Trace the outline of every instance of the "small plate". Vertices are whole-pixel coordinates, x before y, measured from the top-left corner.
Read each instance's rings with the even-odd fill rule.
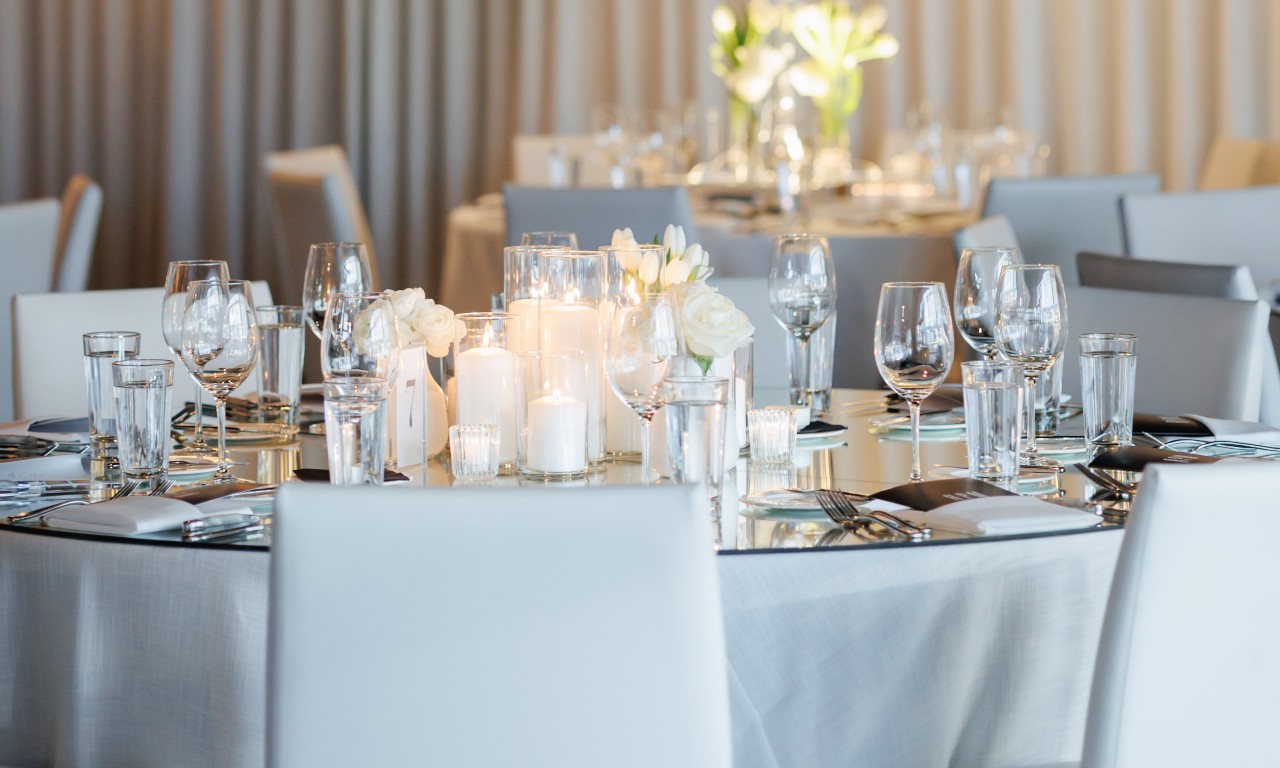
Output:
[[[812,521],[829,520],[814,495],[780,490],[776,490],[758,494],[741,496],[739,500],[740,506],[738,514],[755,519],[779,521]]]
[[[940,479],[965,478],[969,476],[967,468],[962,468],[942,465],[938,465],[929,471],[930,477]],[[1018,476],[1018,486],[1037,486],[1045,484],[1054,484],[1058,473],[1037,473]]]
[[[1061,455],[1082,454],[1087,451],[1088,445],[1083,437],[1051,437],[1038,437],[1036,442],[1037,452],[1046,455]]]
[[[841,429],[807,434],[802,433],[804,432],[797,433],[797,441],[802,442],[815,442],[843,437],[847,432],[847,428],[839,428]]]
[[[216,472],[218,461],[216,455],[206,457],[186,457],[179,459],[171,459],[169,465],[168,476],[175,479],[191,479],[212,475]]]
[[[262,423],[239,423],[227,422],[226,442],[228,445],[246,443],[254,443],[266,441],[278,441],[291,436],[282,425]],[[205,439],[212,444],[217,442],[217,428],[216,421],[211,424],[206,421],[204,431]],[[193,424],[183,423],[173,427],[185,434],[191,434],[194,430]]]
[[[964,414],[960,411],[950,411],[922,415],[920,421],[920,431],[953,430],[963,428],[965,424]],[[880,429],[910,431],[911,427],[909,417],[905,415],[890,414],[871,418],[867,421],[873,426]]]

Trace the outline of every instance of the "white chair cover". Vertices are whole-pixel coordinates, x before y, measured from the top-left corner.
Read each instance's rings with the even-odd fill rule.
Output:
[[[365,765],[622,767],[685,766],[728,768],[731,758],[725,647],[716,565],[704,503],[692,486],[537,490],[511,488],[402,490],[288,484],[279,493],[273,541],[268,674],[268,765],[277,768]]]
[[[92,178],[78,173],[68,183],[62,195],[54,258],[53,288],[57,291],[85,291],[88,287],[97,232],[103,205],[103,190]]]
[[[1119,252],[1122,244],[1117,202],[1122,194],[1134,192],[1157,192],[1161,186],[1158,174],[1134,174],[1130,175],[1041,178],[993,178],[988,187],[981,216],[1005,215],[1016,234],[1026,263],[1054,263],[1063,265],[1064,278],[1069,286],[1075,283],[1074,257],[1078,251]]]
[[[1127,526],[1104,623],[1093,684],[1082,764],[1087,768],[1136,768],[1150,766],[1239,766],[1272,764],[1276,752],[1274,732],[1280,677],[1280,612],[1280,564],[1273,547],[1280,534],[1280,515],[1275,514],[1275,489],[1280,482],[1280,465],[1268,461],[1204,465],[1158,465],[1148,467]]]
[[[9,307],[12,299],[16,294],[48,291],[52,289],[54,253],[59,213],[59,200],[52,198],[0,205],[0,275],[4,276],[0,283],[0,366],[7,366],[10,372],[14,372],[13,322]],[[14,411],[14,376],[0,372],[0,422],[12,419]]]
[[[554,230],[575,232],[580,247],[590,250],[610,243],[614,229],[630,227],[638,241],[649,242],[655,235],[661,237],[668,224],[684,226],[688,242],[697,242],[696,231],[686,188],[682,187],[635,188],[619,189],[533,188],[508,185],[503,188],[507,228],[506,244],[518,244],[524,232]]]
[[[81,334],[88,332],[112,330],[141,332],[140,357],[167,358],[175,361],[174,379],[170,402],[174,413],[182,403],[193,399],[195,385],[183,363],[175,359],[165,342],[162,329],[163,288],[136,289],[16,295],[13,302],[15,418],[85,415],[87,411]],[[271,291],[266,282],[252,282],[254,305],[261,306],[273,303]],[[253,371],[244,384],[232,395],[241,397],[258,391],[257,373]]]
[[[1093,332],[1128,332],[1138,334],[1135,407],[1138,411],[1166,415],[1193,413],[1211,417],[1258,421],[1267,308],[1262,302],[1233,300],[1199,296],[1171,296],[1163,294],[1080,287],[1068,290],[1068,341],[1058,365],[1062,366],[1064,392],[1080,393],[1078,334]]]
[[[379,289],[377,256],[365,211],[346,154],[340,145],[328,145],[314,148],[269,153],[264,162],[272,204],[277,246],[277,283],[301,287],[310,245],[322,242],[361,242],[367,246],[373,274],[373,288]]]
[[[609,187],[609,169],[603,160],[594,136],[584,134],[521,134],[513,138],[513,152],[515,169],[513,181],[516,185],[532,187],[562,186]],[[553,167],[562,178],[553,179]]]

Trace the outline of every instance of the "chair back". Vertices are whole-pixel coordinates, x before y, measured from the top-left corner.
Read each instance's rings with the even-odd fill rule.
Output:
[[[85,291],[88,287],[97,232],[103,205],[103,190],[92,178],[78,173],[68,182],[61,199],[61,209],[58,223],[54,256],[53,290],[58,291]]]
[[[379,289],[377,256],[367,218],[347,156],[340,145],[329,145],[313,148],[269,153],[265,161],[277,246],[277,268],[273,277],[277,285],[297,286],[300,293],[310,244],[323,242],[359,242],[365,244],[369,253],[374,289]]]
[[[1280,185],[1233,190],[1152,194],[1126,194],[1121,200],[1126,252],[1136,258],[1201,263],[1244,265],[1249,267],[1260,294],[1264,296],[1270,282],[1280,279]]]
[[[21,293],[46,292],[52,289],[53,264],[59,214],[59,201],[53,197],[0,205],[0,275],[4,276],[0,283],[0,367],[14,368],[13,322],[10,307],[13,297]],[[0,421],[12,420],[14,411],[13,376],[0,373]]]
[[[1138,192],[1157,192],[1161,186],[1158,174],[1133,174],[1128,175],[1031,178],[993,178],[989,183],[982,211],[983,218],[1003,214],[1009,221],[1017,237],[1024,260],[1028,263],[1055,263],[1063,266],[1064,277],[1070,286],[1075,282],[1074,256],[1081,250],[1118,253],[1123,245],[1116,203],[1122,194]]]
[[[1248,187],[1253,183],[1256,168],[1266,144],[1262,139],[1245,139],[1223,136],[1218,136],[1213,142],[1206,156],[1201,171],[1198,187],[1202,190],[1236,189]]]
[[[507,228],[507,245],[519,244],[522,233],[543,230],[570,231],[576,233],[579,247],[590,250],[610,243],[614,229],[630,227],[639,241],[650,241],[655,235],[661,237],[668,224],[683,226],[689,242],[698,242],[687,192],[684,187],[629,188],[625,189],[538,188],[508,185],[503,188]]]
[[[141,334],[140,357],[175,360],[175,372],[171,394],[171,411],[176,412],[182,403],[193,400],[195,385],[182,362],[174,357],[164,340],[162,318],[164,288],[133,289],[17,295],[13,301],[13,313],[15,418],[83,415],[86,411],[86,396],[84,383],[82,333],[109,330],[137,331]],[[256,306],[272,304],[271,290],[266,282],[252,282],[253,298]],[[242,397],[259,390],[256,370],[232,396]]]
[[[1068,290],[1068,340],[1058,364],[1063,366],[1063,387],[1066,392],[1080,393],[1079,334],[1094,332],[1129,332],[1138,335],[1135,407],[1138,411],[1166,415],[1194,413],[1210,417],[1252,421],[1259,420],[1264,344],[1268,311],[1265,303],[1198,296],[1171,296],[1163,294],[1079,287]]]
[[[1275,754],[1273,729],[1280,686],[1280,616],[1273,608],[1280,603],[1280,563],[1272,552],[1280,530],[1280,515],[1275,514],[1274,489],[1280,481],[1280,466],[1268,461],[1202,465],[1149,465],[1127,524],[1104,621],[1090,700],[1082,765],[1086,768],[1126,768],[1144,766],[1261,765]],[[1206,535],[1206,516],[1211,516],[1212,535]]]
[[[963,250],[968,248],[989,247],[1000,247],[1019,248],[1018,240],[1007,218],[1002,215],[996,215],[979,221],[969,226],[957,228],[953,233],[952,239],[957,265]]]
[[[703,498],[691,486],[552,489],[507,488],[415,490],[288,485],[281,488],[273,530],[268,677],[268,765],[274,768],[362,765],[704,766],[726,768],[730,765],[726,656],[715,561]],[[468,544],[457,537],[474,526],[463,520],[483,521],[483,535]]]
[[[1081,251],[1077,257],[1078,278],[1081,286],[1172,294],[1210,296],[1252,301],[1259,298],[1251,273],[1247,266],[1239,265],[1160,261]]]

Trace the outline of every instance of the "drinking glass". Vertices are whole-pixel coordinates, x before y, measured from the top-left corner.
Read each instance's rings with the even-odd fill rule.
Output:
[[[290,433],[297,431],[297,422],[300,405],[300,391],[304,358],[305,337],[303,308],[296,306],[273,305],[256,308],[260,339],[258,413],[260,422],[283,424]]]
[[[387,380],[372,376],[362,377],[336,377],[325,381],[325,402],[326,438],[330,471],[330,483],[336,485],[382,485],[384,480],[386,435],[386,401],[388,393]]]
[[[879,299],[874,342],[874,353],[878,369],[885,382],[909,404],[912,441],[912,466],[909,482],[922,481],[919,446],[919,428],[921,403],[946,377],[951,367],[954,354],[954,339],[950,312],[943,284],[935,282],[883,283]]]
[[[564,231],[535,231],[521,234],[521,246],[550,246],[574,251],[578,250],[578,243],[576,233]]]
[[[162,307],[162,331],[166,343],[177,359],[182,360],[182,335],[184,315],[187,302],[187,287],[193,281],[214,279],[224,281],[230,279],[226,261],[204,260],[173,261],[169,264]],[[194,396],[195,413],[194,436],[191,444],[172,453],[173,458],[200,456],[213,453],[214,449],[207,445],[203,433],[203,388],[197,380]]]
[[[390,300],[380,293],[358,292],[349,293],[341,292],[332,295],[323,321],[321,362],[323,374],[326,381],[341,377],[373,377],[385,380],[390,387],[394,383],[399,361],[399,339],[397,321]]]
[[[809,339],[831,315],[836,298],[836,278],[828,244],[824,237],[800,234],[779,236],[775,241],[769,280],[770,303],[774,316],[782,326],[790,332],[797,347],[798,354],[791,356],[790,387],[792,404],[811,405],[811,396]]]
[[[1001,269],[1006,265],[1023,263],[1017,248],[999,247],[964,248],[961,254],[955,285],[953,310],[957,329],[964,340],[987,361],[994,361],[999,353],[995,337],[997,298],[996,288]]]
[[[189,283],[182,332],[182,360],[198,383],[215,398],[218,421],[218,468],[212,481],[216,483],[235,482],[229,470],[226,443],[226,401],[231,392],[243,383],[255,365],[258,355],[258,330],[250,286],[246,281],[203,280]]]
[[[1136,335],[1127,333],[1088,333],[1079,335],[1081,386],[1085,439],[1091,445],[1132,445],[1136,366]]]
[[[672,295],[664,293],[624,294],[615,300],[607,341],[606,372],[613,390],[639,416],[641,428],[641,470],[643,483],[650,483],[650,460],[649,427],[654,414],[664,405],[663,382],[673,370],[680,353],[681,334],[676,303]]]
[[[304,280],[302,301],[310,328],[317,338],[321,338],[324,320],[331,296],[336,293],[368,292],[372,290],[372,273],[366,248],[363,243],[321,243],[310,246]]]
[[[132,359],[116,361],[112,366],[112,373],[118,417],[118,446],[121,471],[125,478],[148,479],[164,476],[167,472],[171,443],[168,412],[174,365],[170,359]]]
[[[118,421],[111,366],[115,361],[137,358],[140,346],[140,334],[132,331],[85,332],[82,336],[91,451],[94,459],[107,459],[111,446],[117,444]]]
[[[730,379],[699,376],[667,378],[664,383],[667,449],[671,462],[673,480],[678,483],[694,483],[703,487],[709,503],[710,516],[714,521],[720,518],[725,456],[726,411],[731,383]]]
[[[1059,267],[1055,265],[1029,264],[1011,264],[1002,268],[998,282],[996,337],[999,350],[1009,359],[1023,364],[1026,378],[1025,410],[1026,440],[1022,458],[1022,466],[1060,466],[1057,462],[1039,457],[1036,446],[1035,411],[1035,391],[1037,378],[1057,360],[1063,350],[1067,331],[1067,309],[1065,291]]]

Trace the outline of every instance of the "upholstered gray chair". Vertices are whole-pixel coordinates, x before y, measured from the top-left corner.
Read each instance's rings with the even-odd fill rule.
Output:
[[[68,183],[64,190],[61,200],[54,255],[53,289],[57,291],[85,291],[88,287],[97,232],[103,206],[103,190],[91,177],[77,173]]]
[[[1122,243],[1117,203],[1122,194],[1140,192],[1157,192],[1161,186],[1158,174],[1133,174],[1128,175],[1033,178],[993,178],[989,184],[982,209],[983,218],[999,215],[1005,216],[1016,234],[1024,260],[1028,263],[1055,263],[1063,266],[1064,279],[1070,287],[1075,281],[1074,256],[1080,251],[1120,252]]]
[[[12,318],[9,308],[13,296],[23,293],[46,292],[53,288],[54,255],[60,207],[59,201],[53,197],[0,205],[0,275],[4,276],[0,283],[0,369],[13,371],[13,349]],[[7,421],[13,418],[13,377],[0,371],[0,421]]]
[[[631,228],[637,240],[648,243],[655,236],[660,238],[668,224],[684,226],[688,242],[698,242],[686,188],[682,187],[608,189],[523,187],[508,185],[503,190],[507,227],[506,242],[510,245],[519,244],[522,233],[551,230],[575,232],[580,247],[589,250],[610,244],[614,229]]]
[[[373,487],[341,488],[303,484],[281,486],[273,530],[268,669],[268,766],[275,768],[376,765],[619,767],[690,766],[729,768],[731,760],[726,654],[715,558],[703,495],[691,486],[558,489],[500,488],[391,491]],[[460,520],[485,520],[482,539],[462,546]]]
[[[1078,334],[1093,332],[1130,332],[1138,335],[1135,409],[1143,412],[1170,415],[1193,413],[1210,417],[1254,421],[1259,420],[1264,364],[1274,365],[1274,359],[1264,359],[1268,309],[1262,302],[1094,288],[1078,287],[1068,290],[1068,342],[1058,364],[1063,366],[1063,391],[1080,392]]]
[[[1141,766],[1263,765],[1275,756],[1274,719],[1280,680],[1280,615],[1272,608],[1280,603],[1280,562],[1274,555],[1273,543],[1280,534],[1280,515],[1275,514],[1275,489],[1280,482],[1280,465],[1267,461],[1198,465],[1150,464],[1128,521],[1105,616],[1090,699],[1082,766],[1086,768],[1137,768]]]

